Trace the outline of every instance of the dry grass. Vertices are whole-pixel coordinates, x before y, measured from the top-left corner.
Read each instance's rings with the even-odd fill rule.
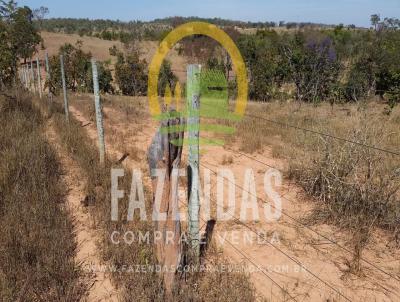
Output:
[[[100,166],[97,149],[91,142],[85,131],[77,121],[72,118],[69,125],[66,123],[62,108],[57,102],[52,105],[52,117],[56,122],[56,128],[61,140],[69,154],[81,167],[85,171],[88,185],[86,189],[87,195],[93,197],[95,201],[95,205],[91,208],[91,213],[97,228],[101,230],[102,236],[102,240],[99,244],[105,262],[114,265],[117,270],[124,266],[145,265],[151,263],[156,263],[151,246],[144,244],[140,245],[136,244],[130,246],[125,244],[119,245],[113,245],[109,238],[111,232],[116,230],[123,234],[127,231],[141,230],[143,232],[150,231],[152,227],[149,223],[136,221],[132,222],[127,222],[127,199],[120,200],[120,204],[125,206],[120,208],[120,220],[117,222],[112,222],[110,217],[111,207],[110,196],[111,198],[111,184],[110,171],[112,167],[111,161],[107,161],[105,169]],[[156,273],[143,274],[125,273],[120,274],[116,271],[113,275],[115,282],[124,289],[126,300],[129,296],[136,301],[161,301],[163,296],[162,281]],[[129,193],[130,189],[130,174],[126,171],[126,177],[120,180],[120,187]],[[148,202],[150,197],[148,192],[145,192]],[[114,168],[121,168],[119,165]]]
[[[91,52],[97,59],[102,61],[109,60],[111,57],[109,53],[109,49],[115,45],[122,50],[122,44],[118,41],[108,41],[93,37],[84,36],[82,37],[76,34],[53,33],[51,32],[41,32],[41,36],[43,39],[46,50],[50,56],[57,55],[60,47],[66,43],[75,44],[79,40],[83,42],[83,46],[82,49],[86,52]],[[38,49],[38,55],[43,58],[46,51],[42,49]]]
[[[120,222],[111,222],[110,215],[110,189],[111,184],[110,171],[112,164],[117,159],[109,159],[104,170],[98,163],[97,150],[88,137],[85,131],[78,122],[72,118],[69,125],[66,124],[61,107],[58,103],[53,103],[51,111],[52,116],[56,121],[56,127],[62,141],[69,153],[79,164],[87,174],[88,181],[87,194],[95,198],[95,204],[91,211],[96,224],[103,234],[103,239],[99,246],[102,250],[104,261],[115,266],[118,270],[121,266],[133,267],[137,265],[157,264],[152,245],[136,243],[132,245],[113,245],[109,238],[110,233],[116,230],[123,234],[127,231],[139,231],[144,232],[153,230],[152,222],[144,222],[137,219],[130,222],[126,220],[128,203],[127,198],[120,201]],[[241,273],[211,272],[186,274],[185,278],[178,280],[177,286],[174,291],[174,301],[255,301],[255,293],[247,275]],[[157,273],[117,273],[113,273],[113,279],[122,290],[123,301],[164,301],[164,295],[163,282]],[[120,188],[129,193],[131,182],[130,172],[126,171],[124,178],[120,180]],[[152,195],[150,191],[145,188],[145,193],[147,213],[151,213]],[[123,109],[138,113],[142,110],[140,107],[132,108],[120,100],[119,104]],[[91,113],[93,108],[87,108],[87,113]],[[213,254],[207,257],[213,258]],[[104,193],[98,195],[99,191]]]
[[[41,32],[41,36],[43,39],[45,49],[37,48],[39,58],[44,58],[46,50],[50,56],[57,55],[60,47],[66,43],[69,43],[75,45],[77,41],[82,41],[83,43],[82,49],[86,52],[91,52],[96,59],[100,61],[109,61],[114,65],[116,62],[116,58],[109,55],[109,49],[114,45],[122,51],[124,51],[124,47],[122,43],[118,41],[109,41],[93,37],[84,36],[82,37],[76,34],[70,34],[47,32]],[[183,57],[179,55],[176,49],[172,49],[167,56],[167,60],[171,62],[175,73],[181,82],[186,82],[186,70],[187,60]],[[139,50],[141,54],[141,58],[150,63],[155,53],[158,46],[158,41],[139,41]]]
[[[148,115],[147,104],[146,98],[140,97],[131,97],[111,95],[102,98],[103,115],[106,137],[106,144],[117,150],[123,154],[129,154],[129,158],[138,161],[146,156],[139,146],[133,143],[133,138],[137,135],[141,134],[147,125],[144,121]],[[96,124],[95,109],[93,99],[93,95],[87,94],[77,94],[71,96],[70,104],[85,116],[92,124]]]
[[[230,156],[224,155],[222,159],[222,162],[221,163],[223,166],[232,164],[234,161],[232,156]]]
[[[87,290],[86,278],[78,264],[74,262],[76,246],[73,230],[73,223],[63,206],[65,189],[60,182],[61,168],[55,152],[44,138],[43,133],[44,121],[40,113],[32,104],[31,98],[23,95],[16,98],[10,96],[0,95],[0,142],[0,259],[0,301],[77,301],[83,298]]]
[[[246,118],[238,126],[237,140],[242,150],[249,153],[260,152],[267,148],[271,149],[273,155],[285,160],[288,164],[287,175],[297,181],[307,193],[321,201],[310,221],[334,223],[354,233],[352,240],[356,250],[365,246],[375,226],[389,231],[398,241],[400,229],[400,156],[392,155],[379,151],[319,135],[253,118]],[[282,123],[313,130],[369,145],[398,152],[400,148],[400,108],[395,108],[391,115],[387,115],[384,105],[372,101],[358,104],[336,105],[322,104],[318,105],[286,103],[249,104],[248,114],[262,117]]]
[[[240,150],[247,153],[262,152],[269,148],[274,157],[284,160],[287,164],[286,176],[294,179],[311,195],[322,201],[322,207],[316,207],[317,211],[311,221],[323,221],[337,224],[353,232],[355,238],[365,238],[362,234],[370,232],[375,226],[388,230],[395,238],[399,239],[400,224],[399,183],[400,157],[363,147],[276,124],[255,118],[246,117],[239,123],[235,124],[236,132],[234,136],[223,135],[229,144],[239,144]],[[356,104],[340,104],[332,106],[325,103],[317,105],[276,102],[268,103],[250,103],[247,109],[247,114],[261,117],[281,123],[314,130],[385,149],[396,151],[400,149],[399,127],[400,123],[400,108],[396,108],[389,116],[384,105],[373,101]],[[145,103],[140,106],[134,105],[123,98],[118,100],[113,97],[107,102],[118,110],[139,118],[147,115]],[[221,164],[226,165],[232,164],[232,159],[224,158]]]

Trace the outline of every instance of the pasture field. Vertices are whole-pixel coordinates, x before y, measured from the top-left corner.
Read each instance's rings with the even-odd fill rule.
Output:
[[[244,120],[236,124],[226,123],[237,128],[235,133],[215,136],[225,140],[227,145],[210,147],[202,154],[200,162],[212,171],[225,167],[233,169],[238,186],[242,186],[245,167],[254,169],[258,174],[273,167],[283,172],[284,179],[281,191],[283,198],[283,215],[277,224],[262,221],[250,224],[252,231],[261,232],[266,230],[267,238],[279,233],[279,248],[307,267],[312,272],[328,272],[322,279],[352,299],[363,295],[364,299],[383,299],[387,294],[395,299],[397,284],[387,273],[393,276],[398,275],[398,235],[397,230],[398,196],[398,173],[399,158],[392,154],[332,138],[334,137],[359,142],[367,146],[377,146],[383,150],[398,150],[399,141],[396,135],[399,122],[399,112],[397,107],[389,117],[384,106],[373,100],[363,105],[312,105],[276,102],[268,103],[249,103]],[[149,115],[147,100],[143,97],[103,96],[105,122],[106,144],[110,153],[119,158],[129,153],[127,164],[147,170],[146,160],[147,150],[158,124]],[[296,287],[287,286],[288,293],[313,301],[321,298],[344,299],[336,292],[319,280],[314,281],[315,290],[310,290],[309,282],[316,279],[306,271],[299,274],[291,270],[271,274],[281,283],[290,284],[290,280],[296,280]],[[216,251],[234,263],[245,263],[251,267],[255,265],[226,242],[221,244],[221,237],[227,232],[237,231],[243,236],[250,230],[238,221],[217,222],[214,243]],[[95,141],[96,137],[94,107],[91,95],[78,94],[71,97],[71,110]],[[238,247],[259,264],[268,256],[268,265],[277,267],[288,262],[294,264],[272,246],[265,243],[247,245],[242,242]],[[283,291],[273,286],[265,288],[265,276],[259,272],[249,274],[258,295],[273,300]],[[256,188],[260,210],[266,200],[263,195],[261,182]],[[311,130],[332,136],[326,137],[305,131],[298,128]],[[216,179],[212,177],[212,197],[215,193]],[[216,208],[212,205],[212,217],[216,217]],[[184,149],[183,163],[187,162],[187,154]],[[242,192],[238,190],[235,197],[241,198]],[[235,209],[235,216],[239,217],[239,209]],[[206,137],[216,137],[207,132]],[[380,120],[379,126],[372,121]],[[187,193],[181,188],[183,197]],[[382,286],[389,290],[381,290]],[[392,133],[386,136],[382,133]]]

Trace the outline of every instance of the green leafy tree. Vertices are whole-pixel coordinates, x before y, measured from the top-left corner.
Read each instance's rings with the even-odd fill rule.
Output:
[[[375,70],[376,68],[374,62],[367,56],[363,56],[352,66],[349,73],[348,80],[345,85],[345,98],[349,101],[358,101],[366,98],[373,93],[375,84]]]
[[[380,44],[378,43],[379,60],[377,62],[376,84],[377,94],[383,97],[387,97],[389,102],[393,104],[400,102],[400,50],[400,30],[391,31],[393,30],[387,30],[379,35]]]
[[[32,11],[27,7],[18,7],[16,2],[11,0],[7,2],[3,1],[0,1],[0,34],[1,38],[0,53],[0,76],[1,88],[11,85],[16,79],[17,68],[20,58],[25,60],[33,55],[36,51],[36,46],[40,43],[41,39],[32,21]]]
[[[177,82],[177,78],[173,72],[171,67],[171,63],[167,60],[164,60],[163,64],[161,65],[158,82],[158,92],[159,96],[164,96],[165,90],[168,85],[170,89],[172,92]]]
[[[91,61],[92,56],[90,52],[84,52],[82,49],[82,42],[78,41],[75,46],[68,43],[60,47],[59,54],[50,58],[50,66],[52,73],[51,81],[46,83],[46,87],[50,87],[54,94],[58,94],[62,87],[61,76],[60,55],[63,54],[64,58],[64,65],[67,88],[73,91],[93,92],[93,85]],[[110,93],[114,92],[112,85],[112,75],[108,65],[103,62],[97,62],[98,66],[99,86],[100,90],[104,92]]]
[[[0,43],[0,89],[4,89],[4,86],[11,83],[14,75],[14,71],[13,67],[17,63],[15,62],[16,58],[11,47],[10,43],[6,42],[10,40],[9,37],[9,33],[5,24],[5,23],[0,21],[0,39],[3,43]]]
[[[36,46],[40,44],[41,38],[37,30],[34,26],[32,21],[33,15],[31,9],[27,7],[19,8],[12,14],[13,23],[10,29],[11,41],[14,50],[17,56],[25,60],[31,57],[36,51]]]
[[[348,79],[345,85],[345,95],[347,100],[358,101],[367,98],[372,95],[378,95],[383,100],[390,101],[392,105],[400,101],[398,91],[400,87],[400,56],[399,52],[400,46],[400,31],[389,28],[384,28],[379,32],[371,32],[362,34],[355,51],[352,55],[353,64],[351,64]]]
[[[280,42],[280,38],[276,32],[272,31],[258,31],[255,36],[244,35],[239,38],[238,43],[239,47],[248,67],[250,80],[249,85],[249,92],[250,98],[262,101],[270,100],[274,95],[276,90],[281,86],[284,77],[285,69],[279,49]]]
[[[12,15],[17,9],[17,4],[15,1],[11,0],[7,2],[2,0],[0,2],[0,14],[2,18],[2,20],[10,23],[12,20]]]
[[[87,90],[89,86],[87,82],[88,77],[87,76],[90,70],[91,66],[90,60],[92,56],[90,52],[88,53],[84,52],[81,48],[82,46],[82,42],[78,41],[75,46],[68,43],[64,45],[60,48],[60,54],[63,54],[64,58],[64,65],[66,77],[66,81],[68,89],[75,91],[83,91]]]
[[[97,62],[98,75],[99,87],[100,91],[104,93],[114,93],[114,89],[112,85],[113,78],[112,75],[111,71],[109,68],[109,64],[106,62]],[[88,77],[86,82],[88,86],[88,90],[93,93],[93,79],[92,68],[89,69],[91,70],[87,73],[87,77]]]
[[[340,67],[340,63],[337,59],[337,55],[331,38],[327,36],[321,35],[311,32],[309,34],[297,32],[294,37],[283,49],[290,69],[289,73],[289,77],[294,83],[296,87],[295,98],[300,101],[317,102],[328,100],[332,97],[332,92],[338,81]]]
[[[147,75],[146,68],[147,64],[145,60],[141,60],[138,50],[132,49],[129,54],[125,56],[122,52],[118,53],[117,58],[117,62],[115,68],[116,82],[123,95],[127,95],[134,96],[146,95],[147,89]]]
[[[381,20],[379,15],[377,14],[372,14],[370,20],[372,25],[374,26],[375,30],[377,30],[377,27],[379,23]]]

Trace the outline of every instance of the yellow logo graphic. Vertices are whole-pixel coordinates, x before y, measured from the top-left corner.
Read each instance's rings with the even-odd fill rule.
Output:
[[[155,54],[149,67],[148,88],[149,107],[151,115],[155,118],[159,118],[162,114],[161,107],[158,98],[158,79],[162,63],[165,58],[174,45],[184,38],[193,35],[205,35],[217,41],[223,46],[230,56],[233,64],[233,69],[236,75],[237,83],[237,97],[235,103],[235,107],[234,116],[239,119],[244,115],[247,103],[248,89],[247,71],[243,59],[239,50],[231,38],[222,30],[215,25],[203,22],[191,22],[182,25],[176,28],[166,36],[164,40],[160,44]],[[170,104],[172,100],[171,92],[167,86],[165,101]],[[180,87],[178,84],[174,94],[180,97]]]

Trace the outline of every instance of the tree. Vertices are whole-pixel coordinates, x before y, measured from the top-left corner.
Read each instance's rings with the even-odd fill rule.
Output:
[[[112,85],[111,84],[113,80],[112,76],[111,71],[108,67],[108,63],[106,62],[97,62],[98,74],[99,88],[101,92],[106,93],[114,93],[114,89]],[[93,93],[93,79],[92,68],[90,68],[90,70],[87,74],[88,80],[87,78],[88,90]]]
[[[374,62],[367,56],[361,56],[358,60],[351,68],[349,73],[348,80],[345,85],[344,91],[345,97],[348,101],[358,101],[362,99],[366,98],[373,93],[376,80],[375,77],[376,68]]]
[[[116,82],[124,95],[136,96],[145,95],[147,91],[147,77],[146,68],[147,64],[145,60],[141,60],[139,53],[136,49],[132,49],[126,56],[122,53],[118,53],[117,57],[117,61],[115,69]]]
[[[81,90],[86,91],[90,86],[87,81],[88,79],[87,74],[89,73],[91,66],[90,60],[92,56],[90,52],[88,54],[81,49],[82,45],[82,41],[77,41],[76,46],[71,45],[73,44],[68,43],[60,47],[60,54],[63,54],[64,58],[64,65],[66,77],[67,88],[73,91]]]
[[[13,46],[13,49],[18,57],[25,60],[31,57],[36,51],[36,46],[41,42],[41,38],[37,30],[34,26],[32,20],[33,17],[32,12],[27,6],[22,8],[18,8],[12,15],[13,21],[12,25],[10,29],[11,42]]]
[[[177,78],[175,74],[173,72],[171,68],[171,64],[168,60],[164,60],[164,61],[161,66],[159,75],[158,84],[158,95],[160,96],[164,96],[166,87],[169,86],[170,90],[173,91],[177,82]]]
[[[93,92],[93,83],[91,61],[92,56],[90,52],[84,52],[82,49],[82,42],[78,40],[75,46],[71,44],[67,43],[60,47],[59,54],[50,58],[50,66],[52,73],[51,82],[46,84],[56,95],[62,86],[61,77],[60,54],[64,55],[64,65],[67,88],[73,91]],[[98,66],[98,71],[99,87],[102,92],[113,93],[113,89],[111,85],[112,80],[112,75],[107,63],[101,62],[97,62]]]
[[[400,86],[400,56],[399,52],[400,46],[400,32],[390,27],[384,26],[380,32],[366,32],[359,35],[359,40],[351,57],[349,57],[353,62],[350,66],[348,79],[345,84],[345,95],[347,100],[356,101],[367,98],[372,95],[378,95],[382,100],[389,101],[393,104],[399,102],[400,98],[399,92]],[[392,19],[391,23],[396,22]]]
[[[7,2],[3,0],[0,0],[0,15],[2,20],[8,22],[6,23],[11,22],[12,18],[12,14],[17,10],[17,4],[15,1],[11,0]]]
[[[6,42],[10,40],[9,38],[9,34],[6,26],[4,22],[0,21],[0,39],[3,43],[0,43],[0,89],[3,89],[5,85],[11,84],[14,74],[13,66],[16,64],[15,60],[15,56],[9,43]]]
[[[43,20],[45,17],[45,16],[49,14],[49,9],[47,7],[41,6],[42,7],[33,10],[33,18],[38,21],[39,21],[40,25],[42,25]]]
[[[295,98],[300,101],[317,102],[323,101],[332,97],[333,87],[337,84],[340,68],[340,64],[337,59],[337,55],[331,38],[326,36],[320,35],[310,32],[309,34],[298,32],[291,41],[282,48],[284,52],[290,69],[289,76],[296,86]]]
[[[254,36],[244,35],[239,39],[238,44],[240,50],[243,56],[249,71],[249,94],[250,98],[265,101],[269,100],[274,96],[275,92],[280,86],[284,77],[285,69],[279,47],[280,43],[281,43],[279,35],[274,31],[259,30]]]
[[[380,43],[377,43],[379,57],[378,57],[377,61],[376,84],[377,94],[388,99],[392,104],[400,102],[400,55],[399,51],[400,47],[400,31],[396,30],[389,30],[383,32],[379,35]]]
[[[379,15],[377,14],[372,14],[370,19],[371,21],[371,23],[374,27],[376,31],[377,29],[377,27],[380,21],[381,20]]]
[[[7,2],[0,0],[0,34],[1,38],[0,53],[0,80],[2,88],[6,85],[11,85],[16,78],[18,61],[21,59],[25,60],[33,55],[36,51],[36,46],[40,43],[41,39],[32,22],[32,11],[27,7],[18,7],[15,1],[11,0]]]

